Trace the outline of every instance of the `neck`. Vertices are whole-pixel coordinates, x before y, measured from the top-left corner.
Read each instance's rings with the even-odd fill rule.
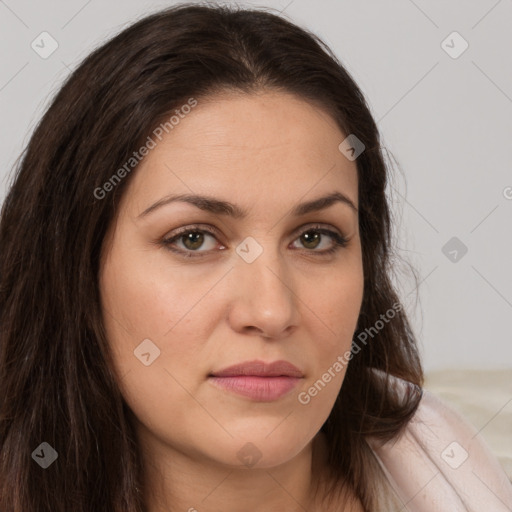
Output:
[[[228,467],[205,458],[185,453],[160,443],[154,439],[144,439],[145,499],[148,512],[202,511],[221,510],[228,512],[239,511],[243,503],[243,509],[258,512],[285,510],[291,512],[300,512],[320,510],[315,504],[318,499],[316,492],[323,474],[327,455],[326,441],[320,432],[303,450],[290,460],[276,467],[260,469]]]

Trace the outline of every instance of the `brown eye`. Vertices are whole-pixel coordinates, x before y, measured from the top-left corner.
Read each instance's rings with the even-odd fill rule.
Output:
[[[200,250],[205,244],[205,239],[209,237],[216,240],[216,234],[209,229],[202,228],[202,229],[192,227],[187,229],[182,230],[178,233],[168,238],[164,239],[161,243],[168,249],[179,254],[185,255],[186,257],[203,256],[203,253],[209,252],[209,249],[204,250]],[[179,246],[178,242],[181,242],[182,247]],[[214,243],[211,248],[215,247]]]
[[[320,226],[313,226],[301,233],[298,238],[302,246],[314,253],[318,253],[320,256],[334,253],[341,248],[348,246],[348,239],[338,233],[338,232],[324,228]],[[326,236],[332,240],[331,246],[324,250],[316,250],[322,243]]]
[[[201,257],[207,255],[215,246],[214,244],[210,249],[200,250],[205,244],[205,239],[209,237],[217,240],[217,233],[210,228],[195,226],[182,229],[182,230],[168,238],[160,242],[169,250],[187,258],[192,257]],[[295,247],[298,249],[304,248],[306,251],[319,256],[326,256],[334,253],[341,248],[348,244],[348,240],[337,232],[320,226],[313,226],[303,231],[295,240],[300,241],[301,247]],[[325,239],[331,239],[330,247],[323,250],[316,250],[321,246]]]
[[[182,241],[184,246],[188,249],[193,250],[199,249],[204,242],[204,234],[201,232],[188,232],[190,233],[181,236]]]
[[[311,249],[312,249],[316,248],[321,240],[322,235],[317,232],[312,231],[308,231],[304,233],[299,237],[303,240],[302,241],[306,248]]]

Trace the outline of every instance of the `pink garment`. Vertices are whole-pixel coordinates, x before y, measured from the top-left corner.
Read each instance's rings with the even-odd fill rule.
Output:
[[[423,396],[417,411],[401,436],[397,439],[384,444],[372,439],[369,443],[389,481],[403,503],[402,512],[512,512],[512,483],[484,440],[474,427],[446,404],[430,392],[423,390]],[[399,381],[401,387],[406,381]]]

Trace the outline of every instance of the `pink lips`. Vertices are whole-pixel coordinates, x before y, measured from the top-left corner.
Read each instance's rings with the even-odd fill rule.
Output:
[[[296,367],[287,361],[282,360],[271,363],[266,363],[262,361],[251,361],[231,366],[220,371],[215,372],[210,375],[210,381],[221,388],[229,390],[257,401],[273,401],[285,395],[298,384],[304,374]]]

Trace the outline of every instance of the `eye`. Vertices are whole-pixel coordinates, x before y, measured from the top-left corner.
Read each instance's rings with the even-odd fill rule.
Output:
[[[315,250],[314,252],[320,255],[326,255],[333,254],[341,248],[346,247],[348,243],[348,239],[336,231],[331,230],[317,225],[302,231],[298,238],[306,249],[315,249],[320,246],[326,236],[332,240],[331,246],[326,249],[319,251]]]
[[[194,225],[182,229],[170,237],[163,240],[160,242],[169,250],[185,257],[201,257],[210,250],[198,251],[204,245],[205,237],[216,238],[217,232],[211,228],[206,226]],[[306,252],[313,252],[320,256],[332,254],[348,244],[348,239],[336,231],[331,230],[321,226],[315,225],[301,231],[296,239],[301,243]],[[325,237],[332,239],[331,246],[323,250],[316,250],[322,243]],[[176,245],[181,242],[182,248]]]
[[[167,249],[187,257],[200,256],[192,253],[197,252],[203,253],[208,251],[197,251],[204,244],[205,236],[208,237],[215,238],[217,233],[210,228],[195,226],[192,226],[182,229],[172,236],[161,241]],[[177,242],[181,242],[183,247],[184,248],[176,248],[175,246]]]

